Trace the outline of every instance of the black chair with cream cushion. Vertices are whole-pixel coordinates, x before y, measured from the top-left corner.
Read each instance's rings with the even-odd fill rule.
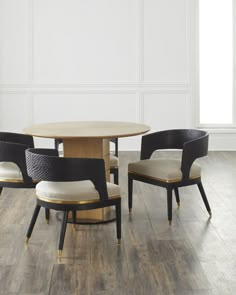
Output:
[[[178,187],[182,187],[197,184],[206,208],[211,217],[211,211],[201,180],[201,169],[199,165],[193,162],[197,159],[207,155],[208,151],[208,133],[202,130],[190,129],[176,129],[174,130],[166,130],[142,136],[141,151],[141,161],[128,164],[128,194],[129,210],[131,213],[132,207],[132,200],[133,180],[144,182],[166,188],[167,192],[167,206],[168,218],[170,225],[172,220],[172,191],[174,190],[178,206],[180,203]],[[155,150],[178,149],[182,151],[181,159],[163,158],[150,158]]]
[[[112,174],[114,178],[114,183],[118,185],[119,183],[119,166],[118,149],[118,138],[114,138],[110,139],[110,142],[114,144],[114,152],[111,152],[110,155],[110,174]],[[57,149],[58,150],[60,155],[63,155],[63,151],[60,147],[60,144],[64,141],[61,139],[55,139],[54,142],[55,149]]]
[[[31,235],[39,212],[41,207],[62,211],[64,212],[58,247],[58,256],[61,257],[67,225],[69,211],[72,212],[73,223],[76,224],[76,215],[74,214],[77,210],[77,217],[81,210],[88,210],[113,206],[116,208],[116,222],[118,243],[120,243],[121,235],[121,203],[120,190],[118,185],[111,183],[106,183],[105,172],[105,165],[103,159],[71,158],[58,157],[58,150],[48,149],[27,149],[26,154],[27,170],[29,175],[33,178],[41,180],[36,186],[36,191],[37,203],[35,209],[27,234],[27,243]]]
[[[7,132],[0,132],[0,194],[4,187],[11,188],[34,188],[37,182],[33,180],[27,173],[25,154],[25,150],[29,148],[33,148],[34,144],[33,137],[29,135]],[[47,223],[49,220],[49,210],[45,211]]]

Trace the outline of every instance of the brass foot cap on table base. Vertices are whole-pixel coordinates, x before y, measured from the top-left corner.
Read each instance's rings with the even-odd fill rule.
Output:
[[[121,239],[118,239],[118,245],[122,244],[121,243]]]

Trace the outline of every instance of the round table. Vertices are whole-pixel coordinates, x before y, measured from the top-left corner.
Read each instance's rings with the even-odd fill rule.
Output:
[[[150,127],[147,125],[129,122],[103,121],[70,121],[64,122],[49,123],[33,125],[24,129],[23,132],[36,137],[51,138],[56,139],[54,138],[63,139],[63,145],[64,157],[72,157],[95,158],[103,158],[105,162],[107,182],[110,180],[110,172],[109,139],[113,138],[128,137],[143,134],[149,131]],[[84,211],[79,214],[82,219],[98,221],[105,221],[108,214],[105,209],[95,209],[97,210]]]

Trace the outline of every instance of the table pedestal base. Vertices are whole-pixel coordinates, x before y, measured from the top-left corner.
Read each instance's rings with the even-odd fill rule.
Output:
[[[106,212],[105,212],[102,219],[97,219],[93,218],[89,219],[88,217],[84,218],[77,218],[76,223],[77,224],[85,224],[83,225],[90,224],[100,224],[105,223],[112,222],[116,220],[116,216],[115,211],[114,209],[110,209]],[[63,213],[61,211],[56,213],[56,218],[60,221],[61,221],[63,217]],[[68,223],[72,223],[72,218],[70,215],[68,218]],[[84,211],[79,211],[79,214],[83,212]],[[87,210],[86,212],[88,212]],[[77,214],[78,216],[78,213]]]

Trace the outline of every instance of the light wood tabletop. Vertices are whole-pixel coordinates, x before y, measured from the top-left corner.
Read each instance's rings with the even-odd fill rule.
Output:
[[[48,123],[33,125],[29,127],[24,129],[24,133],[39,137],[54,138],[58,138],[62,139],[67,138],[104,138],[125,137],[137,135],[142,134],[150,130],[149,126],[142,124],[134,123],[130,122],[108,121],[67,121],[65,122]]]

